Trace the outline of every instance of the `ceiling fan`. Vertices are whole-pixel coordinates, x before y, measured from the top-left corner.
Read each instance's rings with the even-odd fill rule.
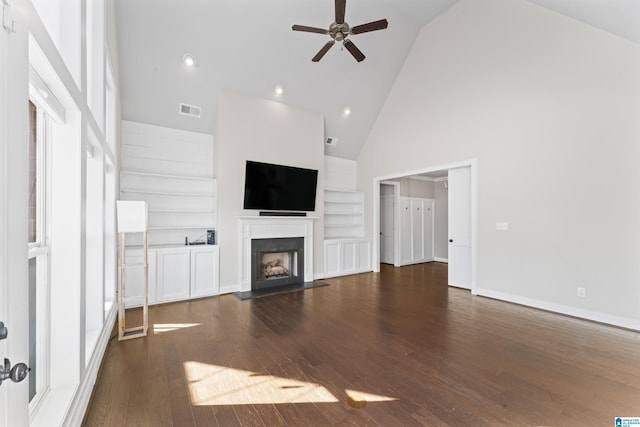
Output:
[[[329,50],[334,45],[336,41],[342,41],[344,46],[358,62],[364,61],[365,56],[356,46],[351,40],[346,38],[350,35],[354,35],[388,28],[388,21],[383,19],[352,27],[349,26],[345,21],[346,0],[335,0],[335,21],[330,25],[328,30],[319,28],[300,25],[293,25],[291,30],[298,31],[309,32],[323,34],[328,34],[331,38],[312,59],[313,62],[318,62]]]

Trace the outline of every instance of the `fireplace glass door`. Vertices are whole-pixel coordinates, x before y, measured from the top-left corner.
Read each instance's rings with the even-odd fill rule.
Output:
[[[260,289],[270,287],[303,283],[304,281],[304,275],[303,271],[304,267],[304,238],[276,238],[274,239],[256,239],[252,240],[252,289]]]

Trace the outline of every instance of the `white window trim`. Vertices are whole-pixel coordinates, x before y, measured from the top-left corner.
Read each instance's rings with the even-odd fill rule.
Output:
[[[37,288],[36,307],[36,328],[37,332],[36,343],[36,364],[37,368],[36,387],[36,393],[29,405],[29,416],[33,416],[50,390],[49,384],[50,360],[50,281],[49,256],[50,250],[47,235],[50,207],[50,179],[49,160],[50,152],[47,148],[47,141],[50,140],[48,130],[50,122],[45,110],[37,100],[30,96],[30,100],[36,107],[36,179],[37,183],[36,196],[36,241],[28,244],[28,260],[36,259],[36,284]]]

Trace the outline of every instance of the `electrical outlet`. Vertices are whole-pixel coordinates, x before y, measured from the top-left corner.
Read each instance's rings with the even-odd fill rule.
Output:
[[[577,290],[577,296],[582,298],[586,297],[586,288],[580,287],[578,287]]]

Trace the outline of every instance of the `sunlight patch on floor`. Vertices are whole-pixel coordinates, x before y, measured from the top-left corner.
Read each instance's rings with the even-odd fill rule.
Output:
[[[363,400],[367,402],[377,402],[394,401],[399,400],[396,398],[359,391],[347,389],[345,389],[345,393],[346,393],[348,397],[354,400],[359,401]]]
[[[285,403],[307,403],[338,402],[335,396],[322,386],[313,383],[295,380],[226,367],[192,361],[184,362],[184,368],[189,387],[192,404],[197,406],[204,405],[276,404]]]
[[[201,323],[167,323],[163,324],[153,324],[153,333],[156,334],[173,331],[181,329],[188,328],[201,325]]]

